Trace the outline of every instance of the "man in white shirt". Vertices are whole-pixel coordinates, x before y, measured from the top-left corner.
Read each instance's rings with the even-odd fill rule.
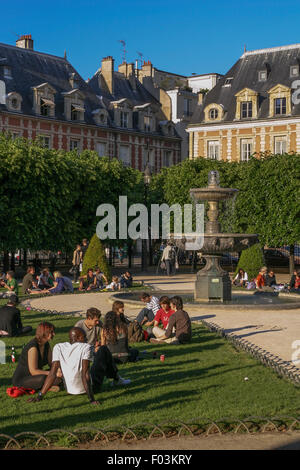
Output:
[[[157,297],[153,296],[148,293],[143,293],[141,297],[141,299],[145,304],[146,302],[146,307],[142,309],[139,313],[136,318],[136,321],[142,325],[145,324],[148,326],[152,323],[157,312],[160,308],[159,300]]]
[[[63,376],[65,387],[68,393],[74,395],[86,393],[91,404],[95,405],[100,404],[94,398],[91,382],[89,369],[90,363],[93,359],[93,353],[92,346],[88,344],[85,332],[81,328],[73,327],[69,332],[69,342],[61,343],[56,344],[53,349],[51,369],[46,379],[43,387],[36,398],[29,401],[41,401],[54,382],[58,369],[60,368]]]

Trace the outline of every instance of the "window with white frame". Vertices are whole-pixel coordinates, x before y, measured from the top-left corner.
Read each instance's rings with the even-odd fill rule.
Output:
[[[103,142],[97,142],[96,146],[96,150],[100,158],[101,157],[102,157],[106,155],[106,144]]]
[[[209,159],[218,160],[220,159],[220,145],[219,141],[214,140],[212,141],[208,141],[207,146],[207,156]]]
[[[124,128],[128,128],[128,121],[129,113],[127,112],[121,111],[120,114],[120,126]]]
[[[241,118],[251,118],[252,116],[252,101],[242,101],[241,104]]]
[[[253,152],[253,146],[252,139],[241,139],[241,158],[240,156],[241,161],[248,161]]]
[[[284,97],[282,98],[275,98],[274,101],[274,111],[275,115],[285,115],[286,113],[286,98]]]
[[[286,153],[287,149],[287,143],[286,136],[275,136],[274,139],[274,153],[277,154],[282,154]]]
[[[79,150],[80,146],[80,141],[76,139],[70,139],[70,148],[71,152],[73,150]]]
[[[130,166],[130,147],[126,145],[120,145],[120,158],[119,158],[125,166]]]

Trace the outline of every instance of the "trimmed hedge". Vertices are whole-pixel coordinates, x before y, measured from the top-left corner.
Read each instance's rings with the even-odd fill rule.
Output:
[[[96,234],[94,234],[89,244],[88,248],[84,257],[82,275],[86,275],[89,268],[95,269],[98,266],[110,282],[111,279],[111,272],[106,256],[104,248],[102,243]]]
[[[246,273],[247,271],[249,281],[257,277],[258,274],[261,267],[265,266],[265,262],[262,248],[260,244],[258,243],[247,249],[242,251],[235,275],[241,267]]]

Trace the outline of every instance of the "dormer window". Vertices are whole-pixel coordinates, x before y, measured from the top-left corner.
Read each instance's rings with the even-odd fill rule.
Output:
[[[212,120],[214,120],[218,118],[218,109],[216,108],[212,108],[209,112],[209,118]]]
[[[64,114],[66,120],[77,121],[84,121],[84,115],[85,111],[84,102],[84,97],[82,93],[77,89],[75,89],[68,92],[61,93],[64,97]]]
[[[8,109],[12,111],[21,111],[22,98],[19,94],[15,92],[12,92],[8,94],[6,98],[6,104]]]
[[[36,114],[46,117],[55,117],[55,107],[54,98],[56,91],[52,86],[47,83],[42,84],[33,88],[34,94],[33,104],[33,108]]]
[[[223,86],[231,86],[233,79],[233,77],[229,77],[225,79],[225,82]]]
[[[111,101],[111,106],[114,110],[114,121],[117,126],[123,128],[131,128],[133,127],[132,116],[132,105],[131,101],[126,98],[122,98],[122,99],[115,101]]]
[[[205,122],[219,121],[223,119],[224,117],[224,109],[222,105],[216,103],[212,103],[207,106],[204,109]]]
[[[268,90],[269,98],[269,115],[270,117],[286,115],[291,115],[291,89],[284,85],[278,84]]]
[[[236,98],[236,109],[235,118],[236,120],[254,118],[252,119],[257,119],[258,109],[258,94],[256,91],[246,87],[235,94]]]
[[[290,78],[299,76],[299,65],[294,65],[290,67]]]
[[[267,70],[261,70],[263,71],[259,71],[258,74],[258,81],[262,82],[267,80]]]

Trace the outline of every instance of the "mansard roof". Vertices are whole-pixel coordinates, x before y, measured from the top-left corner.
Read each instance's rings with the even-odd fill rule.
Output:
[[[33,108],[33,88],[47,84],[56,91],[54,96],[55,106],[55,119],[65,120],[64,114],[64,94],[68,94],[73,90],[69,81],[71,74],[75,74],[76,80],[76,84],[83,97],[85,109],[84,120],[87,124],[95,124],[92,115],[92,110],[102,106],[101,102],[88,86],[86,82],[66,59],[56,56],[32,50],[4,44],[0,43],[0,80],[4,80],[6,87],[6,94],[13,92],[19,93],[22,98],[22,113],[29,115],[35,115]],[[9,66],[11,69],[11,78],[5,78],[1,69],[1,65]],[[6,109],[5,105],[0,105],[0,109]]]
[[[269,96],[268,91],[279,84],[291,88],[294,81],[300,80],[300,74],[291,77],[290,70],[291,66],[298,66],[300,71],[300,44],[245,52],[240,58],[226,74],[226,75],[219,79],[215,87],[210,90],[205,97],[202,105],[197,106],[191,121],[192,125],[198,124],[204,120],[204,108],[211,103],[216,103],[224,106],[224,118],[222,122],[231,122],[235,119],[236,101],[236,94],[245,88],[250,89],[258,93],[259,99],[258,119],[267,119],[269,116]],[[300,116],[300,105],[295,105],[292,105],[292,116]],[[258,74],[262,71],[267,71],[267,77],[266,81],[259,81]],[[215,125],[210,122],[209,126]],[[227,84],[229,80],[230,79],[231,84]]]

